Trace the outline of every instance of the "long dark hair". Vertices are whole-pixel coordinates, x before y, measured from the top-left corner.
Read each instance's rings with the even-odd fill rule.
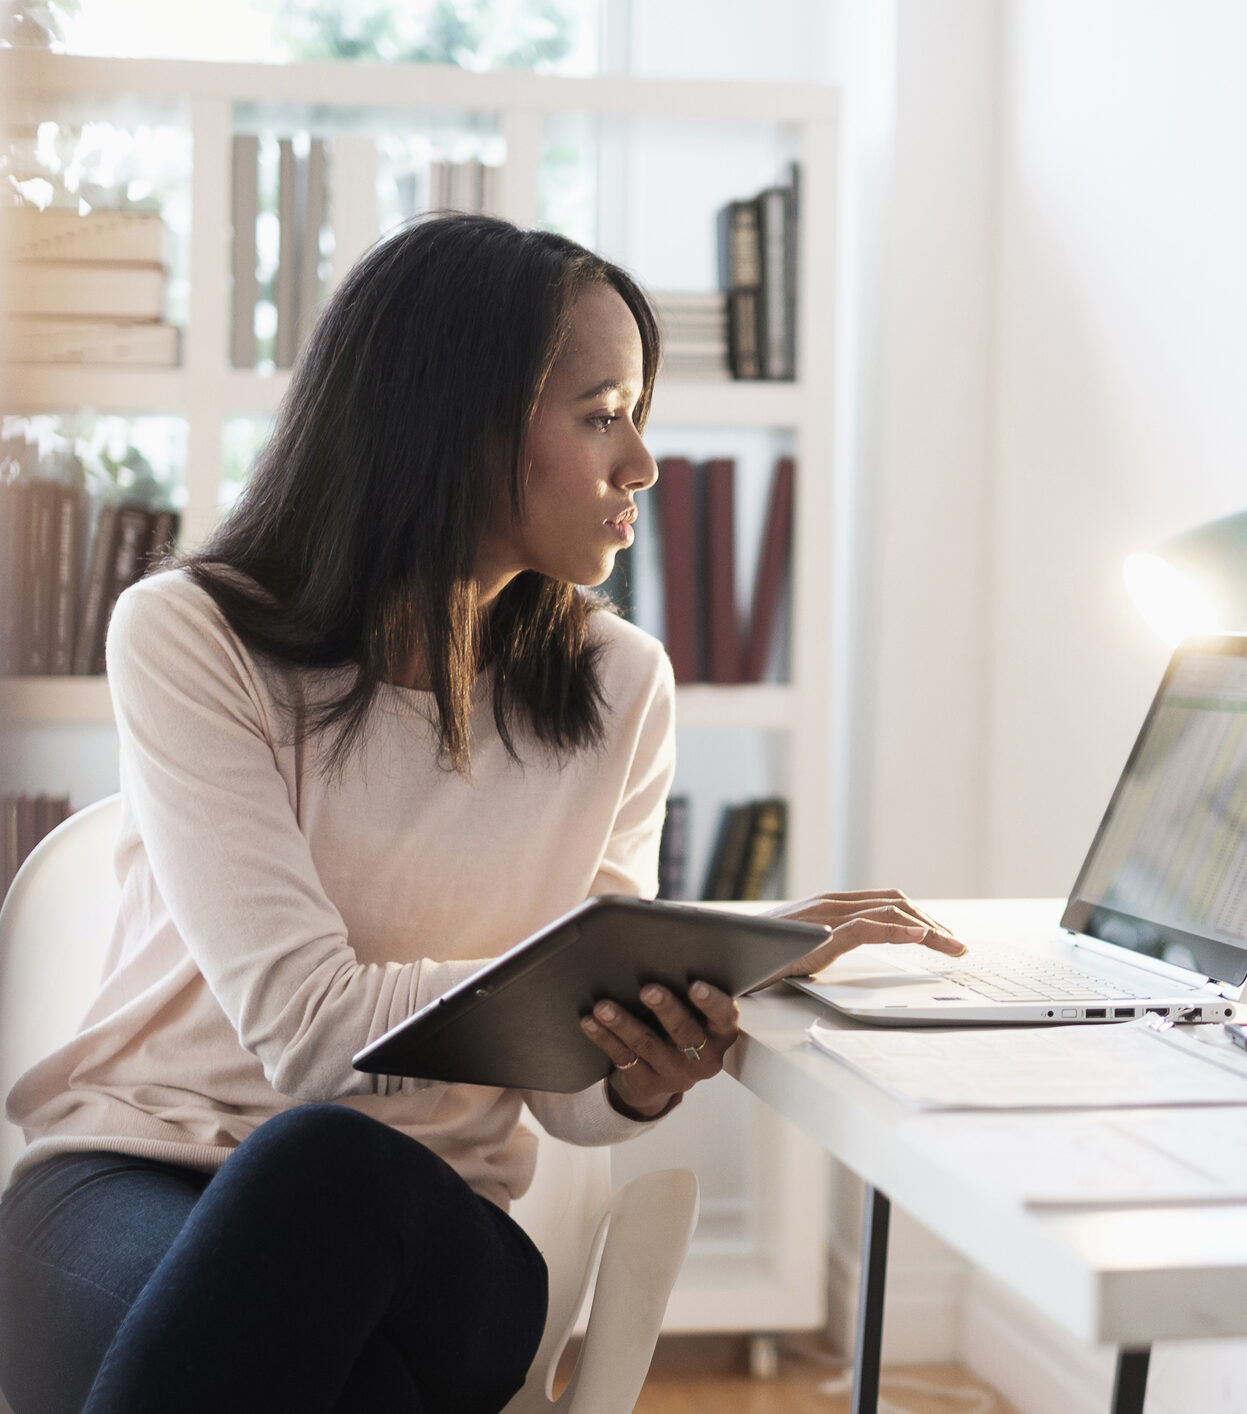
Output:
[[[569,239],[482,216],[452,215],[416,220],[375,245],[343,279],[305,342],[271,436],[246,490],[220,528],[184,563],[247,646],[283,664],[354,668],[338,695],[311,705],[299,734],[335,729],[329,764],[338,769],[358,742],[375,694],[420,648],[436,704],[443,757],[458,771],[468,769],[471,695],[483,665],[494,665],[493,712],[498,731],[513,758],[515,723],[526,722],[540,741],[564,753],[600,742],[602,697],[588,619],[597,601],[571,585],[526,570],[505,586],[484,626],[479,625],[473,574],[482,533],[505,496],[517,515],[523,508],[523,445],[541,394],[568,333],[573,305],[585,288],[606,283],[619,293],[635,318],[642,342],[644,385],[633,419],[644,425],[661,352],[656,320],[644,295],[626,273]]]

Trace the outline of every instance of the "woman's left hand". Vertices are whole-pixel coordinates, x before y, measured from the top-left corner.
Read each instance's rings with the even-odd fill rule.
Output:
[[[641,990],[640,999],[662,1025],[664,1035],[641,1022],[616,1003],[604,999],[580,1022],[585,1035],[609,1057],[615,1067],[608,1077],[607,1088],[612,1104],[630,1117],[642,1119],[655,1117],[669,1108],[674,1098],[721,1071],[724,1056],[738,1035],[738,1010],[731,996],[699,980],[691,986],[688,999],[682,1000],[666,988],[651,983]]]

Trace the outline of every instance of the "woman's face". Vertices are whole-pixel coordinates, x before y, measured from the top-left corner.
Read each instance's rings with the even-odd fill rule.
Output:
[[[610,574],[617,552],[631,544],[638,511],[636,496],[657,480],[657,468],[631,418],[643,387],[643,351],[635,320],[620,295],[607,284],[586,289],[573,307],[570,338],[548,381],[523,450],[525,472],[522,515],[512,516],[509,504],[502,506],[483,542],[477,567],[482,599],[488,602],[518,573],[529,569],[561,581],[584,585],[600,585]]]

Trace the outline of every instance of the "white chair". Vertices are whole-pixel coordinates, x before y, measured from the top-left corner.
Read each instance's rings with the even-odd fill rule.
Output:
[[[515,1205],[514,1214],[544,1254],[550,1271],[550,1307],[542,1342],[523,1389],[507,1404],[506,1414],[631,1414],[646,1376],[671,1289],[678,1274],[696,1222],[699,1189],[694,1174],[684,1169],[644,1174],[611,1192],[608,1150],[580,1148],[550,1138],[532,1124],[539,1137],[537,1172],[532,1189]],[[37,845],[17,875],[0,910],[0,1090],[3,1094],[24,1069],[74,1031],[95,995],[119,895],[112,862],[120,802],[115,795],[77,812]],[[588,1321],[578,1359],[567,1386],[556,1401],[551,1393],[557,1365],[588,1297]],[[0,1121],[0,1184],[23,1147],[22,1133],[6,1121]],[[9,1414],[1,1396],[0,1414]]]

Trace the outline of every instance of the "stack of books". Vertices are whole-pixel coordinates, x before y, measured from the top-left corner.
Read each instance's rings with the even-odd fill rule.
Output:
[[[729,372],[728,347],[727,297],[722,293],[683,293],[663,292],[653,296],[663,334],[664,373],[675,378],[726,378]]]
[[[0,299],[5,325],[0,343],[9,359],[27,362],[68,362],[174,366],[180,360],[180,330],[164,320],[169,235],[160,215],[123,210],[87,212],[21,206],[0,210],[4,225],[4,245],[10,255],[9,277]]]
[[[6,893],[22,863],[38,843],[70,815],[69,797],[7,795],[0,797],[0,899]]]
[[[727,299],[730,368],[733,377],[740,379],[792,380],[796,374],[798,172],[794,163],[787,183],[768,188],[752,198],[729,202],[718,214],[719,281]]]
[[[172,552],[180,524],[176,510],[120,499],[95,502],[77,481],[10,464],[6,479],[0,479],[0,674],[13,676],[86,675],[103,673],[105,637],[112,609],[121,593]]]

